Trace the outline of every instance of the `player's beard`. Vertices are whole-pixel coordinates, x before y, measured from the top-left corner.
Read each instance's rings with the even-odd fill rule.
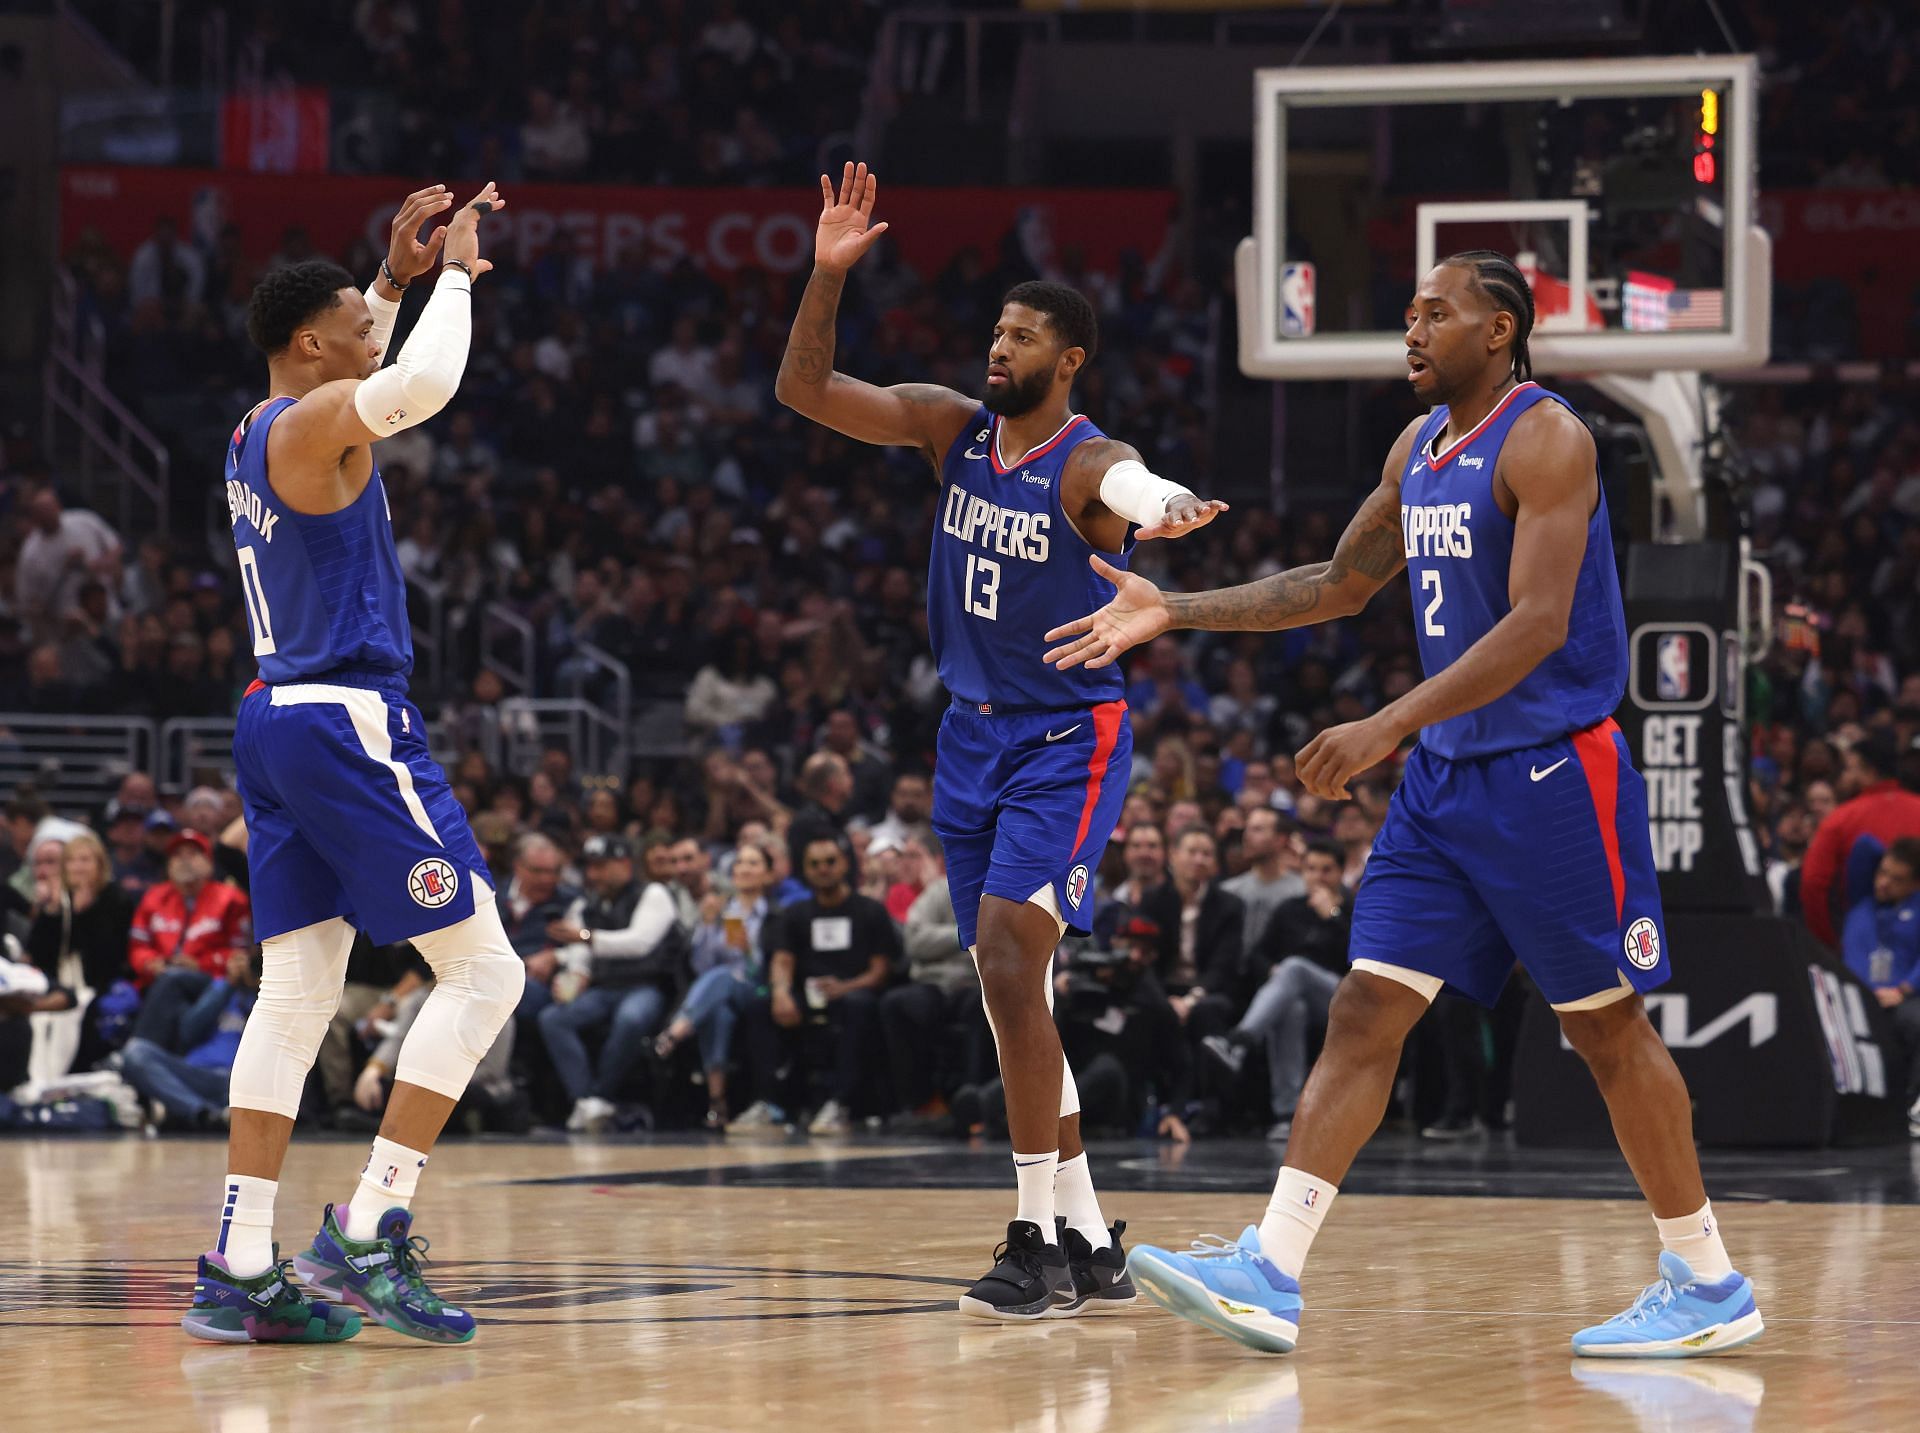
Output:
[[[1007,385],[998,391],[988,386],[983,402],[988,411],[999,416],[1011,418],[1019,417],[1034,410],[1045,400],[1051,388],[1052,375],[1045,371],[1037,371],[1024,380],[1016,379],[1009,373]]]

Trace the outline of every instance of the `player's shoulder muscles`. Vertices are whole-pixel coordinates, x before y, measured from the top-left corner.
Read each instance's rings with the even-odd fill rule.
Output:
[[[1070,453],[1062,475],[1062,498],[1070,512],[1087,511],[1100,505],[1100,488],[1106,472],[1121,461],[1143,462],[1142,454],[1130,444],[1103,435],[1080,443]]]
[[[1516,420],[1503,444],[1495,471],[1495,490],[1504,510],[1511,503],[1513,516],[1523,511],[1537,514],[1550,508],[1577,507],[1583,518],[1590,516],[1599,501],[1597,450],[1590,430],[1576,414],[1557,401],[1538,401]]]
[[[362,380],[344,379],[321,385],[284,409],[274,420],[268,434],[268,473],[273,492],[298,512],[323,513],[336,510],[343,460],[351,449],[368,446],[379,436],[369,430],[357,411],[354,398]]]

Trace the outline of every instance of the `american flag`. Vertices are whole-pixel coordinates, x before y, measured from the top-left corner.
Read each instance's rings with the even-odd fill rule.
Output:
[[[1622,288],[1625,327],[1636,331],[1718,330],[1724,327],[1722,289],[1681,289],[1670,279],[1640,271],[1630,271]]]

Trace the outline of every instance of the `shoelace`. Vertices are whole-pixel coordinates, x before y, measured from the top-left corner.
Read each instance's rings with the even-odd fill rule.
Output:
[[[1634,1326],[1642,1324],[1667,1311],[1677,1299],[1678,1289],[1664,1276],[1645,1288],[1630,1308],[1608,1322]]]
[[[1240,1246],[1238,1242],[1225,1239],[1224,1237],[1209,1234],[1200,1236],[1191,1242],[1189,1256],[1196,1258],[1222,1258],[1238,1255],[1244,1255],[1250,1252]]]
[[[436,1301],[424,1278],[423,1265],[429,1261],[424,1258],[431,1242],[423,1236],[415,1235],[396,1245],[392,1245],[396,1273],[395,1282],[401,1289],[403,1295],[412,1294],[421,1302]]]

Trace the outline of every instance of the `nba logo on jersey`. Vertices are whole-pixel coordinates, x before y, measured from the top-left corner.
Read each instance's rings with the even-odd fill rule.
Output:
[[[1283,265],[1279,294],[1281,310],[1279,324],[1281,334],[1286,337],[1311,337],[1315,331],[1316,272],[1313,263],[1295,262]]]
[[[428,858],[416,864],[408,875],[408,890],[415,902],[426,908],[438,908],[452,899],[458,888],[458,875],[447,861],[437,858]]]
[[[1669,633],[1659,636],[1656,657],[1656,690],[1658,699],[1666,701],[1681,701],[1688,699],[1691,688],[1690,657],[1690,639],[1686,633]]]

